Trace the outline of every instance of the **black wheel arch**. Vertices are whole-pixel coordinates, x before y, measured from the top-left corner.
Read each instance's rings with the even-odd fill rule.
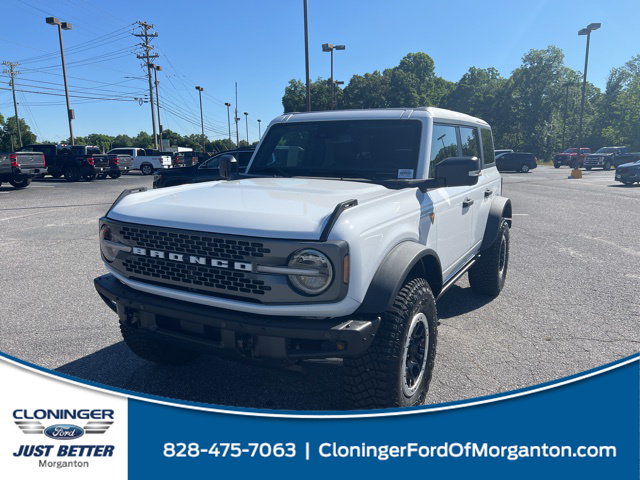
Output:
[[[511,228],[512,221],[512,207],[510,199],[500,196],[495,196],[492,201],[481,247],[481,251],[490,247],[497,238],[501,222],[504,217]]]
[[[384,312],[391,307],[398,293],[408,278],[413,277],[422,277],[428,282],[433,294],[436,299],[443,287],[441,263],[435,251],[413,241],[404,241],[393,248],[387,255],[376,272],[363,301],[357,312],[367,314]]]

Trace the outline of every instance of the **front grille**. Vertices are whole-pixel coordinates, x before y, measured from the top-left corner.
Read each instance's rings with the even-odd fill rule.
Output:
[[[203,287],[232,292],[239,292],[247,294],[263,295],[272,289],[264,281],[249,277],[245,272],[230,271],[203,265],[184,264],[156,258],[142,257],[130,257],[122,263],[124,267],[131,274],[150,277],[160,280],[169,280],[196,287]]]
[[[137,246],[145,248],[178,252],[192,255],[209,256],[225,259],[243,261],[249,261],[253,258],[261,258],[270,253],[270,249],[264,247],[264,243],[226,238],[161,231],[145,228],[121,227],[121,234],[122,238],[133,243]]]
[[[130,252],[121,251],[109,265],[116,272],[132,280],[152,285],[199,294],[247,302],[267,304],[316,303],[332,301],[346,296],[347,284],[340,281],[343,259],[349,252],[345,241],[314,242],[233,235],[128,223],[102,218],[102,224],[109,226],[115,241],[133,247]],[[320,249],[330,260],[335,271],[334,281],[326,291],[312,298],[291,288],[287,275],[259,272],[257,266],[286,266],[292,253],[305,248]]]

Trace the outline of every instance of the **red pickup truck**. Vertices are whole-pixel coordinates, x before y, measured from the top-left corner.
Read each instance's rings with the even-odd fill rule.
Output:
[[[574,168],[579,166],[580,167],[584,167],[585,156],[591,154],[592,152],[590,148],[580,148],[580,154],[576,165],[577,148],[567,148],[564,152],[555,154],[554,157],[554,167],[559,168],[563,165],[569,166]]]

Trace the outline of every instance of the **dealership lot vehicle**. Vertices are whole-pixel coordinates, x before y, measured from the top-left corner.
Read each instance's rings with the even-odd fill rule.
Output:
[[[505,171],[513,171],[526,173],[533,169],[537,168],[537,158],[532,153],[518,152],[513,152],[509,153],[504,153],[496,157],[496,164],[498,171],[502,172]]]
[[[59,144],[32,144],[21,147],[18,151],[33,152],[39,152],[44,155],[47,168],[47,173],[56,178],[64,176],[67,181],[74,182],[81,180],[91,181],[96,178],[96,174],[101,174],[109,170],[109,160],[107,155],[101,153],[99,147],[83,146],[74,146]]]
[[[245,174],[237,178],[238,160],[229,154],[219,157],[220,175],[229,181],[177,187],[167,191],[123,194],[100,222],[100,249],[109,273],[94,280],[98,293],[119,317],[124,341],[136,355],[157,363],[179,364],[194,359],[199,349],[284,366],[311,359],[344,358],[344,388],[353,407],[380,408],[423,404],[434,368],[438,318],[434,301],[468,271],[473,290],[495,298],[505,285],[509,255],[510,201],[501,195],[501,180],[495,164],[490,126],[478,118],[432,107],[415,109],[391,109],[282,115],[271,123]]]
[[[604,170],[610,170],[613,166],[614,168],[626,163],[632,162],[640,158],[640,153],[631,153],[629,149],[625,147],[603,147],[593,154],[587,156],[585,160],[584,165],[587,170],[591,170],[593,168],[601,168]]]
[[[9,182],[13,187],[18,189],[27,187],[31,182],[34,176],[38,176],[46,172],[45,160],[43,155],[38,152],[28,152],[0,152],[0,185],[4,182]]]
[[[232,155],[237,159],[239,166],[239,171],[243,174],[254,152],[254,148],[245,148],[226,151],[215,155],[204,161],[192,166],[180,169],[165,170],[157,172],[154,176],[153,188],[158,188],[210,181],[221,180],[219,165],[220,158],[224,155]]]
[[[640,158],[634,162],[627,163],[620,165],[616,168],[615,176],[615,180],[621,182],[626,185],[632,185],[637,182],[640,183]]]
[[[97,177],[103,179],[109,176],[114,179],[119,178],[123,174],[129,174],[131,170],[132,164],[132,158],[128,155],[108,154],[109,162],[109,170],[100,176]]]
[[[577,154],[577,148],[567,148],[564,152],[560,153],[554,155],[554,167],[559,168],[564,165],[572,167],[573,168],[580,167],[584,166],[585,156],[591,154],[591,148],[581,148],[579,157]]]
[[[129,155],[132,160],[132,169],[141,171],[143,175],[151,175],[154,171],[173,167],[172,166],[172,160],[170,156],[153,154],[149,155],[145,149],[139,148],[125,148],[116,148],[109,151],[108,154],[125,155]]]

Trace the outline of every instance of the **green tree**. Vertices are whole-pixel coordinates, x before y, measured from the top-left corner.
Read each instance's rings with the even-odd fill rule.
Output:
[[[8,151],[12,149],[12,143],[15,150],[19,147],[18,131],[17,133],[15,115],[0,122],[0,151]],[[25,145],[36,143],[36,136],[27,124],[24,119],[19,118],[20,134],[22,140],[22,144]]]

